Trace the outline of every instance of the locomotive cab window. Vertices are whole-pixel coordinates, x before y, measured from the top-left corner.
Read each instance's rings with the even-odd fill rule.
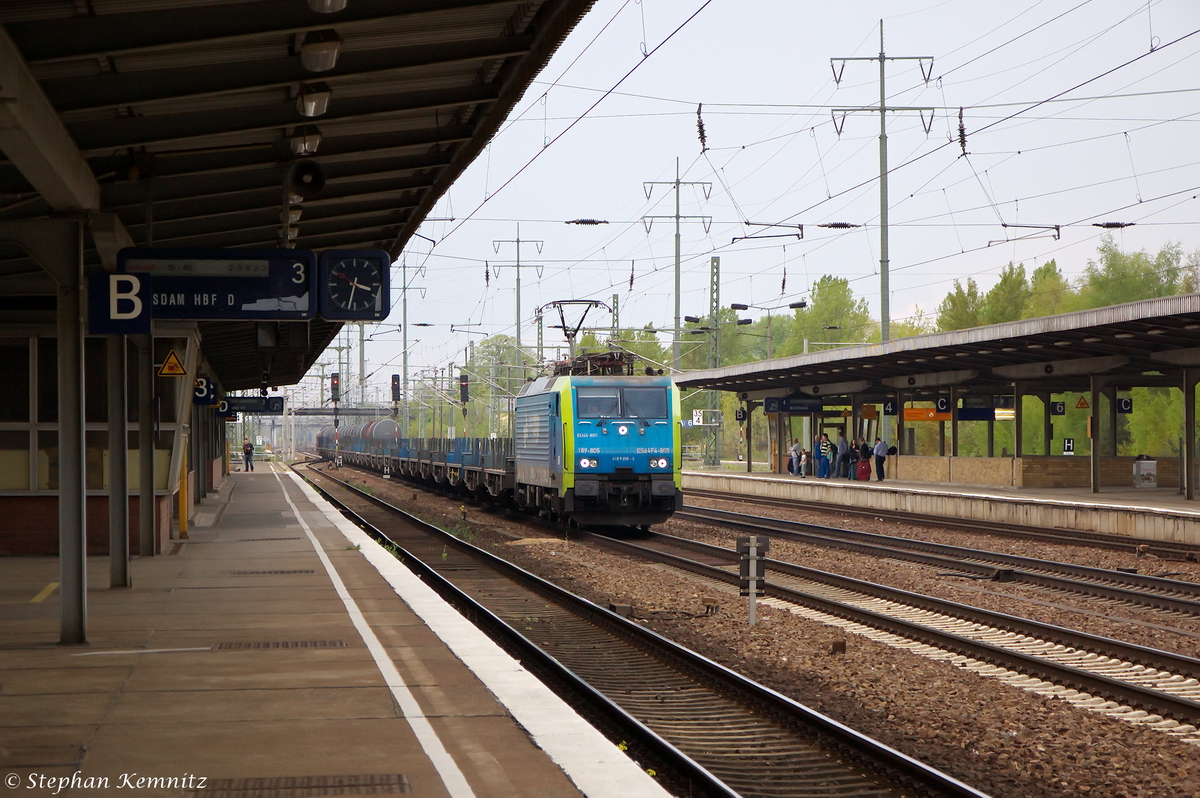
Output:
[[[616,417],[620,415],[620,397],[618,388],[612,387],[581,386],[576,389],[577,393],[576,400],[578,418],[594,419]]]
[[[666,419],[668,415],[668,395],[666,387],[647,387],[641,388],[627,387],[623,389],[624,415],[639,417],[645,419]]]

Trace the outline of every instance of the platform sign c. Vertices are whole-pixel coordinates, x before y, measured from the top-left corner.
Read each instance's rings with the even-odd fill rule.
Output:
[[[138,275],[128,274],[100,274],[88,275],[88,330],[91,335],[122,335],[149,334],[151,330],[151,313],[149,281]]]
[[[1129,397],[1122,397],[1117,399],[1116,406],[1116,412],[1120,414],[1131,414],[1133,411],[1133,400]]]

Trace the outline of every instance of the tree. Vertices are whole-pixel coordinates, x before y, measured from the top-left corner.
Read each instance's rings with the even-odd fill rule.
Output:
[[[1026,277],[1024,266],[1010,263],[1002,270],[999,280],[988,292],[983,301],[981,316],[983,324],[996,324],[1021,318],[1024,309],[1030,298],[1032,292]]]
[[[1099,308],[1138,300],[1175,295],[1181,286],[1183,251],[1179,243],[1166,243],[1153,259],[1143,250],[1131,253],[1123,253],[1107,233],[1098,247],[1099,261],[1088,261],[1079,293],[1080,309]]]
[[[945,297],[938,308],[937,322],[938,330],[945,331],[963,329],[979,326],[983,323],[982,318],[983,299],[973,278],[967,278],[966,290],[957,279],[954,284],[954,290]]]
[[[1036,318],[1060,314],[1060,309],[1073,295],[1072,288],[1059,270],[1055,260],[1051,259],[1033,271],[1030,280],[1030,292],[1022,313],[1022,318]]]
[[[892,339],[906,338],[930,333],[936,330],[935,320],[918,308],[915,313],[907,318],[892,320],[890,326],[890,332]],[[880,337],[876,334],[872,340],[876,340]]]
[[[803,353],[805,339],[811,343],[827,343],[866,342],[874,329],[875,324],[870,316],[866,300],[854,298],[848,279],[825,275],[818,279],[811,289],[808,307],[796,310],[785,339],[774,329],[775,356],[780,357]]]

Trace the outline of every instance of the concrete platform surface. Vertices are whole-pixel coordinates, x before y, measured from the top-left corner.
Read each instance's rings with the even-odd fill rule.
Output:
[[[684,489],[727,491],[776,498],[789,498],[876,509],[897,510],[967,519],[1096,532],[1169,541],[1200,544],[1200,501],[1186,501],[1177,488],[1106,488],[1095,494],[1087,488],[1014,488],[890,480],[866,482],[835,478],[823,479],[765,472],[686,470],[682,473]]]
[[[522,796],[666,796],[658,784],[395,560],[298,479],[264,462],[252,473],[232,475],[222,488],[224,504],[167,555],[132,561],[133,589],[108,589],[108,558],[89,559],[88,646],[60,647],[57,558],[0,558],[0,772],[13,796],[193,795],[256,798],[364,794],[504,798]]]

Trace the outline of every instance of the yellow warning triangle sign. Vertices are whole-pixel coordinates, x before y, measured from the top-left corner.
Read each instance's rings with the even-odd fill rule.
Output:
[[[1077,409],[1088,409],[1089,405],[1085,397],[1081,395],[1075,407]]]
[[[186,376],[187,372],[175,351],[171,349],[158,371],[158,376],[163,377],[171,377]]]

